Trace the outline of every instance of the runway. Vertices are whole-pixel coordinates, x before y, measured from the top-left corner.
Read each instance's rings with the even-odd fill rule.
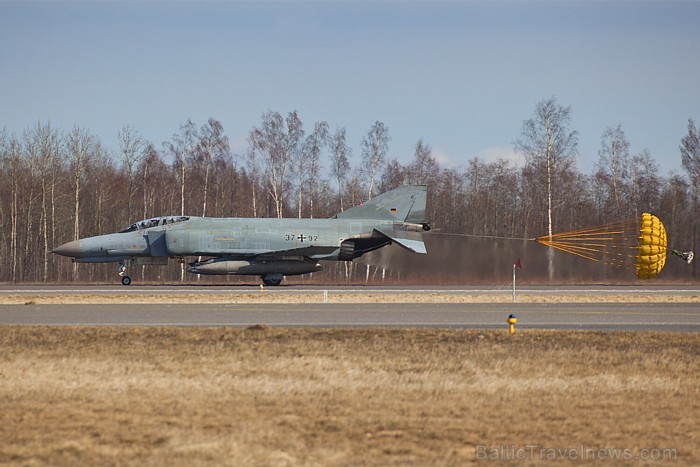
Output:
[[[384,327],[505,328],[508,315],[515,314],[518,320],[517,328],[691,332],[700,332],[700,305],[696,303],[636,303],[343,303],[203,304],[199,303],[183,304],[104,304],[0,305],[0,325],[85,325],[108,326],[221,326],[244,327],[256,324],[284,327]],[[156,293],[221,293],[232,288],[212,287],[155,287],[149,286],[122,288],[108,287],[25,287],[2,286],[0,296],[12,294],[65,293],[108,294],[128,290],[129,294]],[[626,288],[593,286],[589,287],[547,287],[523,288],[521,292],[548,294],[618,295],[622,293],[664,295],[700,296],[699,287],[682,287]],[[333,293],[374,293],[401,294],[405,290],[420,294],[420,289],[354,287],[326,289]],[[426,288],[427,293],[503,293],[504,289],[451,288]],[[275,294],[296,293],[303,291],[324,291],[322,287],[285,287],[265,289]],[[256,287],[235,287],[232,292],[252,292]]]
[[[176,285],[158,285],[136,284],[126,287],[118,285],[16,285],[0,284],[0,296],[14,294],[58,294],[62,293],[81,294],[112,294],[116,293],[143,294],[209,294],[254,292],[259,290],[259,285],[243,284],[229,285],[194,285],[190,284]],[[328,291],[332,293],[347,294],[383,293],[388,294],[414,293],[421,294],[435,293],[456,294],[502,294],[511,292],[510,284],[499,286],[370,286],[357,285],[347,286],[330,285],[326,286],[312,285],[284,285],[276,287],[265,287],[265,292],[272,294],[287,294]],[[700,285],[647,285],[643,286],[573,285],[564,285],[560,286],[518,286],[517,294],[562,295],[566,294],[595,295],[606,295],[627,294],[655,296],[665,295],[700,296]]]
[[[384,327],[505,328],[508,315],[513,314],[518,318],[517,328],[691,332],[700,332],[700,304],[690,301],[686,303],[387,303],[250,303],[244,304],[212,303],[169,304],[165,303],[95,304],[0,304],[0,324],[8,325],[113,326],[222,326],[245,327],[257,324],[285,327]],[[122,293],[137,294],[190,294],[253,293],[258,287],[188,287],[159,286],[123,287],[87,286],[74,287],[0,286],[0,297],[14,295],[86,294],[92,296]],[[586,287],[524,287],[518,293],[573,296],[622,295],[660,297],[683,296],[691,300],[700,295],[700,287],[610,287],[590,286]],[[443,287],[439,288],[406,288],[347,287],[328,289],[320,287],[279,287],[265,289],[265,294],[318,294],[326,289],[331,294],[400,294],[404,293],[485,294],[504,294],[505,289]]]

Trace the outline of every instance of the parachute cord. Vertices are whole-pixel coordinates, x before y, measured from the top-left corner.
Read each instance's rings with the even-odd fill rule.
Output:
[[[469,237],[473,238],[496,239],[513,240],[534,241],[538,239],[536,238],[513,237],[503,236],[479,235],[475,234],[460,234],[456,233],[436,232],[429,232],[428,235],[445,235],[450,236]]]

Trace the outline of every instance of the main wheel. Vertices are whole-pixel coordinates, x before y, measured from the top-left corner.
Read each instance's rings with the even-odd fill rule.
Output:
[[[262,275],[260,276],[265,286],[276,286],[280,285],[284,277],[282,274],[276,273],[270,273],[272,274],[268,274]]]
[[[131,283],[131,278],[128,276],[123,276],[121,280],[122,284],[126,286],[130,285]]]

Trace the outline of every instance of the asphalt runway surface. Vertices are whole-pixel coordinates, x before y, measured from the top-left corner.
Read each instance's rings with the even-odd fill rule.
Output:
[[[245,327],[257,324],[284,327],[321,327],[490,328],[507,327],[506,320],[511,313],[516,315],[519,329],[615,330],[689,332],[700,332],[700,305],[693,303],[481,303],[466,304],[446,303],[332,304],[128,304],[0,305],[0,325],[84,325],[107,326],[222,326]],[[134,294],[251,292],[257,290],[255,286],[225,286],[142,286],[136,287],[94,286],[0,286],[0,295],[71,293],[99,294],[124,293]],[[291,286],[265,289],[266,293],[281,294],[328,290],[330,294],[357,293],[487,293],[502,294],[509,290],[502,288],[429,287],[424,289],[393,287],[336,287]],[[564,287],[522,287],[518,293],[603,295],[607,294],[700,295],[700,287],[643,287],[568,286]]]

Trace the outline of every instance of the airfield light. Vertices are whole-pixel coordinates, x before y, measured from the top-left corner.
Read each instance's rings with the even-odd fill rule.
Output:
[[[509,325],[509,333],[513,334],[514,332],[515,334],[515,325],[517,321],[517,320],[514,314],[510,314],[507,320],[507,322]]]

